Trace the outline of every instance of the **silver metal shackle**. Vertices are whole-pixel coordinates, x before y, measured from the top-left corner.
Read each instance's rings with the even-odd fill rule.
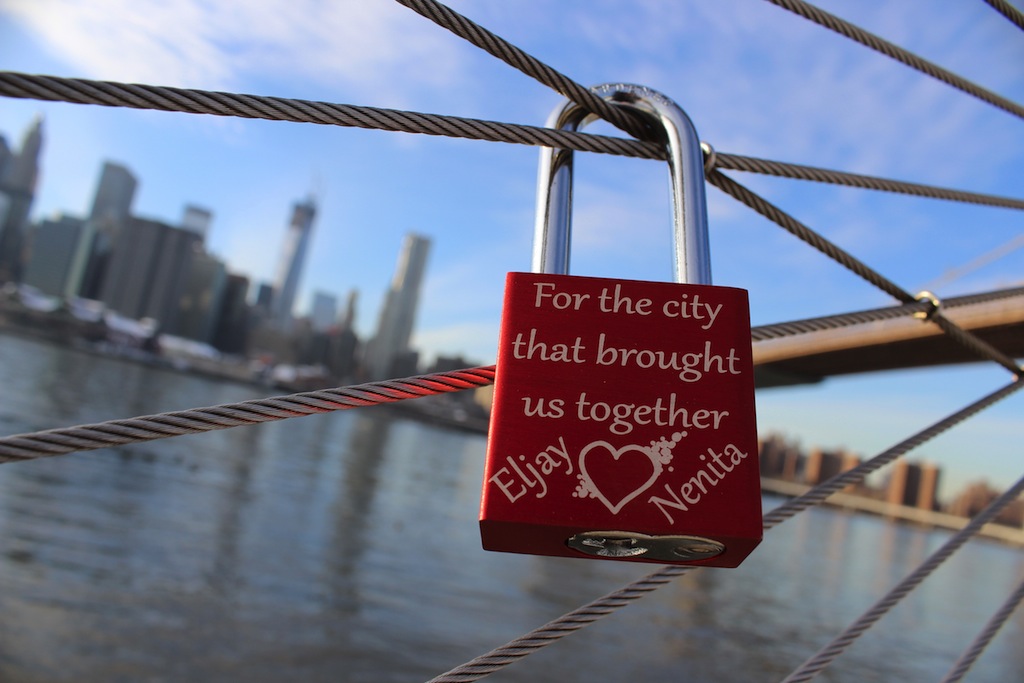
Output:
[[[591,89],[607,100],[642,113],[652,125],[664,131],[673,204],[674,272],[676,283],[711,284],[711,275],[703,156],[696,130],[686,113],[671,100],[660,93],[643,86],[628,84],[604,84]],[[536,273],[569,274],[573,169],[573,149],[541,148],[539,169],[532,269]],[[553,111],[546,127],[576,132],[598,118],[568,100]]]

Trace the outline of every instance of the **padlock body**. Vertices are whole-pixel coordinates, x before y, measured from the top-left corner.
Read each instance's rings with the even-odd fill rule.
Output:
[[[569,557],[596,557],[568,545],[569,538],[611,532],[662,537],[693,536],[718,542],[725,549],[713,557],[680,559],[639,555],[615,559],[736,567],[762,539],[762,525],[748,298],[745,290],[724,287],[530,273],[510,273],[507,277],[480,515],[482,542],[487,550]]]

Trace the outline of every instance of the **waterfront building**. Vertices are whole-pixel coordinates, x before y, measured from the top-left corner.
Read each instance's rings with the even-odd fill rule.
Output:
[[[937,495],[939,480],[939,471],[937,467],[928,463],[909,462],[904,459],[899,459],[891,467],[886,494],[886,501],[892,504],[903,505],[928,510],[937,510]]]
[[[223,261],[203,251],[194,254],[190,260],[188,273],[182,285],[182,291],[177,308],[172,334],[213,345],[227,281],[226,267]]]
[[[21,281],[24,262],[25,241],[29,218],[39,174],[39,158],[43,143],[42,118],[37,116],[23,138],[18,153],[12,153],[4,142],[4,152],[0,156],[0,232],[0,283],[10,281]]]
[[[396,270],[382,308],[376,333],[368,347],[365,362],[367,373],[371,379],[379,379],[391,376],[402,376],[415,373],[415,366],[419,356],[409,347],[413,329],[431,241],[421,235],[409,234],[404,239]]]
[[[158,320],[162,330],[174,329],[177,314],[187,275],[193,259],[202,252],[200,235],[155,220],[132,217],[118,238],[111,253],[100,297],[109,307],[130,318],[139,319],[148,317]]]
[[[131,218],[118,238],[104,265],[104,274],[98,298],[110,308],[129,318],[138,319],[144,317],[151,285],[151,276],[159,256],[163,232],[170,227],[160,222],[139,218]]]
[[[30,233],[28,254],[24,269],[24,282],[48,295],[71,299],[77,292],[76,276],[80,277],[86,250],[81,248],[86,239],[85,231],[86,221],[81,218],[60,214],[43,220],[34,226]]]
[[[314,292],[310,314],[311,323],[314,331],[319,332],[324,332],[336,325],[337,320],[337,299],[335,295],[320,291]]]
[[[125,166],[106,160],[102,166],[81,246],[85,253],[83,272],[77,278],[77,293],[83,297],[93,299],[101,299],[104,280],[116,240],[125,229],[131,216],[132,207],[138,183],[131,171]]]
[[[281,251],[276,278],[274,284],[274,295],[271,307],[271,319],[278,328],[287,329],[291,324],[293,310],[309,244],[316,212],[316,207],[313,199],[309,197],[306,201],[294,203],[292,215]]]
[[[216,326],[211,344],[220,351],[227,354],[244,355],[247,349],[248,335],[252,321],[251,310],[247,302],[247,296],[250,285],[249,279],[243,275],[235,274],[228,274],[225,280],[220,309],[216,317]]]
[[[212,220],[212,212],[206,209],[192,205],[186,205],[183,215],[181,225],[182,229],[198,234],[204,241],[209,231]]]

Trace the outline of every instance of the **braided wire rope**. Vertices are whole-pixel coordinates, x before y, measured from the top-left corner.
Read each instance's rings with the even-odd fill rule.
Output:
[[[854,325],[928,314],[934,312],[934,305],[925,299],[912,303],[894,306],[757,326],[751,329],[752,341],[757,342],[814,332],[836,329]],[[1024,286],[991,292],[950,298],[942,300],[942,309],[949,309],[1001,300],[1020,296],[1024,296]]]
[[[308,392],[203,408],[145,416],[0,438],[0,463],[24,460],[203,432],[334,411],[393,402],[485,386],[493,382],[495,372],[494,365]]]
[[[796,14],[876,51],[992,105],[1020,118],[1024,118],[1024,107],[1010,100],[980,86],[882,38],[813,5],[803,0],[766,0],[773,4]]]
[[[539,146],[564,147],[576,150],[645,158],[664,159],[664,151],[660,145],[628,139],[477,119],[372,107],[296,99],[61,77],[0,71],[0,95],[17,98],[210,115],[331,125]]]
[[[605,617],[687,573],[700,568],[695,566],[668,565],[621,588],[567,613],[507,643],[431,679],[428,683],[467,683],[481,679]],[[791,499],[764,517],[764,529],[769,530],[806,509],[820,504],[831,495],[851,484],[858,483],[869,474],[1010,395],[1024,386],[1023,382],[1013,382],[931,425],[853,469],[829,479],[797,498]]]
[[[969,203],[1015,209],[1024,209],[1024,199],[1010,198],[926,185],[815,167],[799,164],[724,153],[715,151],[711,168],[749,172],[788,178],[828,183],[852,187]]]
[[[448,7],[434,0],[395,0],[502,61],[561,94],[602,119],[641,140],[651,139],[651,131],[642,118],[631,111],[615,106],[585,87]]]
[[[995,636],[1024,598],[1024,582],[1023,580],[992,616],[975,639],[964,651],[940,683],[956,683],[961,680]]]
[[[664,159],[664,149],[652,143],[601,135],[453,116],[353,105],[284,98],[29,74],[0,70],[0,95],[16,98],[118,107],[319,124],[539,146],[559,147],[582,151],[651,159]],[[718,168],[807,180],[963,202],[1024,210],[1024,200],[825,169],[787,162],[716,152],[709,169]]]
[[[613,155],[660,160],[665,158],[664,147],[653,143],[602,135],[454,116],[328,102],[83,79],[0,71],[0,96],[93,105],[329,125],[507,143],[561,148]],[[1024,210],[1024,200],[825,169],[793,163],[719,152],[709,157],[708,169],[734,170],[954,201]]]
[[[273,397],[234,404],[228,404],[9,436],[0,438],[0,463],[15,460],[25,460],[140,442],[184,434],[258,424],[263,422],[420,397],[448,391],[456,391],[484,386],[493,382],[494,365],[372,383]],[[928,313],[934,308],[930,302],[918,301],[911,304],[752,327],[751,342],[763,341]],[[1024,287],[953,298],[942,303],[949,308],[989,302],[1024,295]],[[428,387],[434,391],[420,393]]]
[[[719,171],[715,170],[707,175],[707,180],[734,198],[743,203],[846,268],[899,301],[909,305],[918,299],[878,272],[808,227],[786,212]],[[963,329],[936,310],[927,319],[936,324],[952,339],[979,356],[996,362],[1017,376],[1024,375],[1024,370],[1016,362],[988,343]]]
[[[1005,0],[983,0],[990,6],[1020,28],[1024,30],[1024,14],[1018,9]]]
[[[994,500],[980,512],[961,530],[954,535],[910,574],[839,635],[785,678],[781,683],[804,683],[813,679],[883,616],[887,613],[939,566],[960,548],[990,520],[1024,491],[1024,476],[1017,483]]]

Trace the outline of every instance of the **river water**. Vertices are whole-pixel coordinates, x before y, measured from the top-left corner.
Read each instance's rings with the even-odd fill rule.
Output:
[[[652,571],[655,565],[493,554],[480,550],[476,521],[486,438],[399,418],[387,409],[369,408],[0,466],[0,682],[419,681],[430,678]],[[630,606],[490,677],[496,681],[778,681],[858,616],[949,537],[949,532],[928,530],[835,510],[815,508],[769,532],[762,546],[739,568],[694,571]],[[10,336],[0,336],[0,435],[257,398],[261,390],[163,371]],[[1024,574],[1024,551],[982,540],[972,541],[820,676],[821,681],[938,681]],[[1024,616],[1019,609],[965,680],[1015,682],[1024,673]]]

